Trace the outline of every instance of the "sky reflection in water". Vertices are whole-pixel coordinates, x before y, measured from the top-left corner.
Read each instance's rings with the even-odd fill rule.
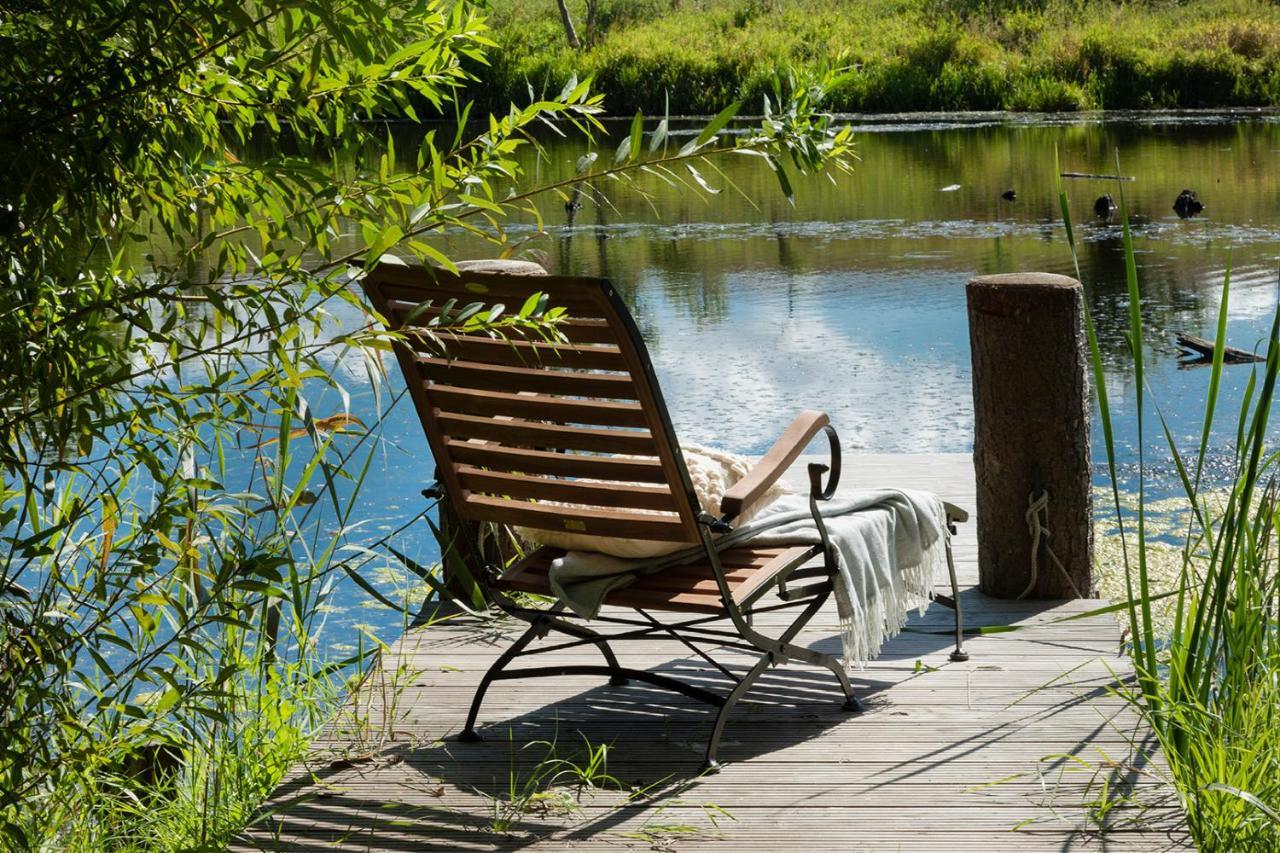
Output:
[[[848,448],[882,452],[965,452],[972,448],[972,411],[964,284],[970,275],[1014,271],[1073,272],[1055,194],[1055,151],[1064,171],[1114,173],[1117,148],[1124,172],[1138,179],[1124,186],[1135,230],[1148,330],[1149,381],[1178,440],[1188,449],[1198,439],[1207,370],[1178,368],[1173,337],[1178,330],[1210,337],[1226,264],[1234,266],[1228,343],[1252,349],[1265,334],[1276,299],[1280,192],[1280,127],[1267,116],[1212,121],[1201,116],[1190,122],[994,120],[972,125],[877,123],[861,134],[859,170],[833,185],[824,178],[796,182],[796,205],[789,205],[757,157],[732,158],[720,166],[751,202],[728,189],[711,198],[676,193],[656,179],[643,184],[654,205],[610,183],[607,205],[586,198],[571,215],[554,196],[542,201],[548,232],[525,247],[557,274],[608,275],[630,303],[647,341],[679,434],[686,441],[759,454],[802,407],[827,410]],[[1132,476],[1136,452],[1133,382],[1121,334],[1128,312],[1119,226],[1092,217],[1093,200],[1105,191],[1118,195],[1115,183],[1067,180],[1081,247],[1081,263],[1104,353],[1125,478]],[[432,463],[412,408],[402,404],[386,421],[378,460],[363,497],[371,534],[392,530],[423,507],[418,491],[431,480]],[[1223,471],[1247,367],[1227,369],[1210,475]],[[340,635],[358,620],[398,632],[399,618],[359,605],[354,590],[330,625]],[[550,142],[550,161],[529,168],[543,182],[570,175],[583,144]],[[373,421],[373,397],[362,367],[350,371],[353,413]],[[442,240],[454,258],[491,257],[494,248],[459,233]],[[1173,472],[1161,439],[1152,430],[1147,449],[1164,492],[1171,490]],[[1178,220],[1171,203],[1184,186],[1198,191],[1207,209],[1194,220]],[[425,523],[398,544],[424,564],[436,555]],[[318,413],[341,408],[336,396],[311,402]],[[1009,187],[1018,191],[1014,203],[1000,199]],[[1102,459],[1101,437],[1095,430],[1096,457]],[[392,390],[404,386],[393,369]]]

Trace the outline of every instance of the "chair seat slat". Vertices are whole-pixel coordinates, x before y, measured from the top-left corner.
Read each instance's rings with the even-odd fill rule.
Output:
[[[452,459],[459,462],[505,471],[628,482],[667,483],[663,467],[658,460],[622,458],[614,456],[596,456],[542,451],[491,444],[480,444],[447,438],[445,443]]]
[[[711,566],[704,559],[639,577],[633,584],[609,594],[604,603],[611,605],[711,613],[722,612],[724,608]],[[815,557],[818,549],[812,547],[796,547],[728,549],[719,555],[725,566],[725,576],[735,600],[743,601],[775,579],[780,572]],[[547,575],[551,561],[565,552],[543,547],[506,572],[498,583],[505,589],[551,595]]]
[[[441,316],[444,306],[449,305],[450,297],[433,295],[426,299],[392,299],[387,302],[394,317],[402,323],[425,325],[429,320]],[[472,297],[456,299],[449,307],[452,315],[477,302],[482,306],[479,313],[483,315],[499,304],[503,306],[502,314],[506,316],[520,311],[522,299],[512,303],[501,298]],[[556,322],[563,322],[592,320],[603,323],[602,311],[593,303],[572,301],[567,305],[548,302],[548,307],[558,307],[566,309],[563,317]]]
[[[578,346],[571,344],[496,338],[478,335],[464,335],[441,333],[445,351],[450,358],[482,363],[523,367],[568,368],[594,370],[625,371],[628,366],[616,345],[586,345]],[[410,345],[420,352],[435,354],[439,352],[438,346],[427,342],[410,331],[407,334]]]
[[[581,314],[571,315],[555,321],[555,329],[571,344],[604,344],[617,345],[618,337],[605,319]],[[393,329],[413,328],[418,327],[431,329],[430,320],[443,316],[441,309],[434,306],[418,310],[417,304],[397,301],[389,304],[387,319]],[[446,323],[437,333],[442,335],[451,333],[451,329]],[[410,322],[406,322],[411,313],[414,319]],[[461,307],[455,305],[455,311]]]
[[[678,515],[648,515],[620,510],[551,506],[537,503],[471,494],[459,508],[460,515],[477,520],[605,537],[642,538],[648,540],[680,542],[691,542]]]
[[[674,497],[667,488],[615,483],[587,482],[576,480],[565,480],[488,471],[468,465],[458,466],[457,473],[465,489],[472,492],[512,497],[611,507],[659,510],[677,512],[677,505]]]
[[[572,279],[546,277],[529,278],[527,286],[519,279],[488,277],[482,282],[475,279],[462,281],[439,279],[433,282],[413,282],[397,283],[387,280],[380,284],[387,299],[419,303],[426,297],[439,305],[452,298],[462,305],[477,301],[488,304],[503,303],[512,311],[518,311],[533,293],[546,293],[549,307],[563,306],[570,308],[579,307],[598,311],[599,296]]]

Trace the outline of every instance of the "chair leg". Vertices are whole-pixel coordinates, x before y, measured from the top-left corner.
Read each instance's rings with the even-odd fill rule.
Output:
[[[606,636],[593,630],[558,619],[550,619],[550,628],[580,639],[589,640],[600,650],[612,672],[609,683],[613,686],[626,686],[630,681],[624,674],[615,654],[607,641]]]
[[[842,662],[832,656],[823,654],[820,663],[830,669],[839,682],[846,699],[841,709],[850,713],[857,714],[863,712],[863,706],[854,693],[852,686]]]
[[[708,744],[703,769],[704,773],[713,774],[719,771],[721,766],[716,758],[719,745],[729,714],[737,703],[770,664],[770,656],[766,653],[742,679],[726,698],[717,715]]]
[[[480,742],[483,738],[474,728],[482,702],[489,687],[503,669],[531,642],[546,631],[546,617],[539,617],[531,621],[529,628],[498,657],[486,672],[481,681],[473,698],[464,726],[457,739],[464,742]]]
[[[727,696],[717,716],[708,745],[703,769],[705,773],[717,773],[721,766],[716,758],[719,745],[729,714],[740,699],[771,664],[792,658],[812,664],[826,666],[837,678],[845,697],[844,710],[857,713],[862,710],[861,704],[853,694],[852,686],[840,661],[830,655],[792,644],[793,640],[810,620],[821,608],[829,596],[829,591],[813,598],[786,630],[774,640],[752,631],[743,632],[763,653],[760,659]]]
[[[954,604],[955,648],[950,655],[951,662],[964,662],[969,660],[969,654],[963,650],[963,630],[962,607],[958,586],[957,575],[950,537],[948,536],[945,543],[945,550]]]
[[[806,662],[812,665],[824,666],[836,676],[845,699],[842,709],[852,713],[861,713],[863,707],[854,694],[852,686],[843,663],[834,656],[802,647],[790,645],[794,638],[820,609],[831,593],[825,593],[815,598],[797,618],[784,634],[778,640],[786,655]]]

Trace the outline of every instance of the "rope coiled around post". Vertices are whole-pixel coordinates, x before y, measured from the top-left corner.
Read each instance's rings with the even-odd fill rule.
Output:
[[[1050,546],[1048,540],[1052,532],[1047,528],[1049,492],[1043,489],[1039,495],[1033,490],[1028,496],[1028,508],[1024,516],[1032,539],[1030,580],[1026,588],[1016,599],[1020,600],[1026,598],[1036,586],[1038,579],[1040,547],[1043,542],[1044,550],[1063,576],[1077,598],[1083,597],[1065,567]]]

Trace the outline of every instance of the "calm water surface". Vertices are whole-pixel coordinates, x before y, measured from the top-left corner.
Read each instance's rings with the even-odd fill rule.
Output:
[[[720,164],[728,178],[708,178],[726,190],[711,198],[676,192],[656,179],[641,184],[653,204],[611,182],[583,195],[577,210],[550,196],[541,205],[548,232],[525,246],[554,273],[608,276],[625,296],[644,333],[681,439],[759,454],[799,409],[827,410],[849,449],[884,452],[965,452],[972,448],[972,411],[964,284],[974,274],[1033,270],[1073,274],[1055,190],[1055,151],[1064,171],[1114,174],[1117,149],[1124,173],[1137,179],[1124,185],[1135,233],[1148,334],[1149,382],[1179,441],[1198,439],[1207,370],[1178,368],[1173,337],[1178,330],[1210,337],[1226,267],[1233,267],[1229,343],[1250,350],[1264,336],[1276,301],[1280,214],[1280,118],[1269,116],[1181,116],[1098,120],[1014,119],[882,121],[860,127],[858,171],[833,183],[824,178],[795,182],[796,204],[789,204],[757,157],[736,157]],[[1117,187],[1102,180],[1068,180],[1082,268],[1102,344],[1125,475],[1131,475],[1137,452],[1132,376],[1121,333],[1128,321],[1120,227],[1092,216],[1094,198]],[[430,479],[432,463],[416,417],[406,404],[391,413],[379,451],[381,471],[364,492],[371,530],[391,531],[423,507],[418,492]],[[570,176],[585,145],[562,141],[529,170],[544,182]],[[335,630],[356,620],[390,628],[383,615],[341,597]],[[493,248],[460,233],[441,241],[454,258],[491,257]],[[400,546],[425,563],[436,556],[429,532],[422,524],[401,538]],[[1206,207],[1202,216],[1181,221],[1171,207],[1182,188],[1196,189]],[[363,368],[351,367],[352,411],[376,410]],[[1222,413],[1237,407],[1249,367],[1227,368]],[[1150,439],[1147,448],[1166,491],[1172,488],[1167,451]],[[1225,418],[1214,447],[1219,461],[1230,451]],[[513,229],[520,237],[534,233],[527,224]],[[339,403],[315,400],[316,411]],[[731,179],[751,201],[727,187]],[[1000,198],[1011,187],[1017,201]]]

